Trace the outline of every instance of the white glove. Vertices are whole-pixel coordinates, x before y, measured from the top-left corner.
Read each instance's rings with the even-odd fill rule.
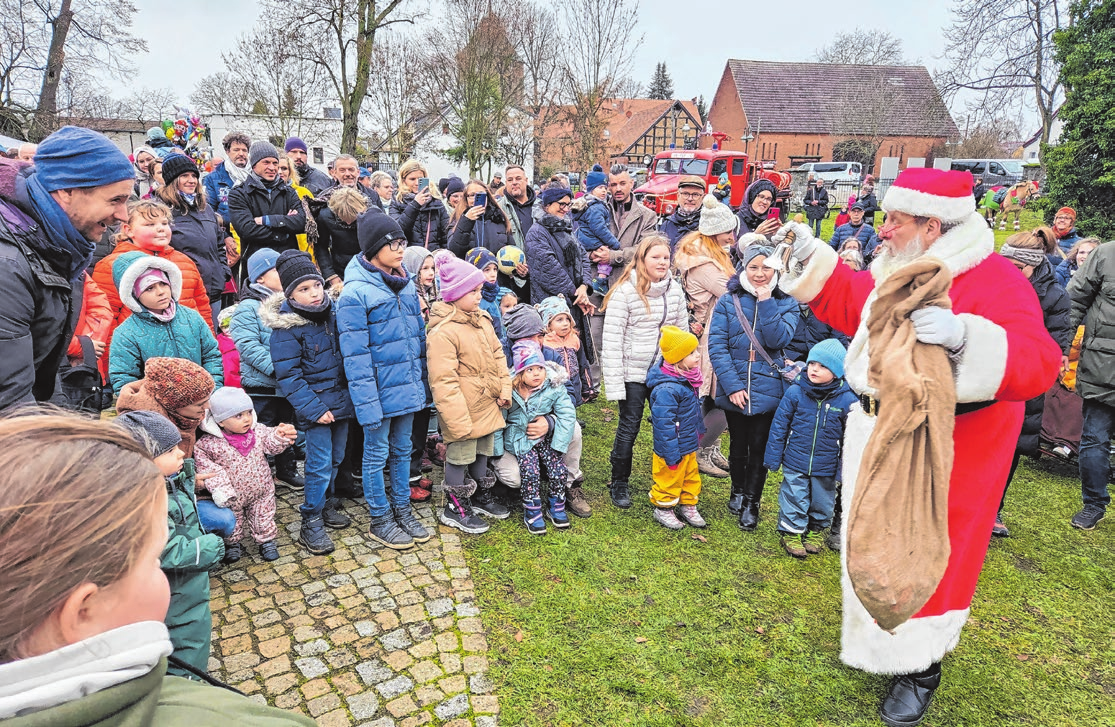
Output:
[[[966,337],[966,328],[964,322],[951,310],[935,306],[931,306],[914,311],[910,315],[910,320],[914,324],[917,340],[923,343],[942,346],[954,351],[962,347]]]
[[[784,241],[788,232],[793,231],[795,238],[793,244],[793,258],[800,262],[809,258],[817,250],[818,242],[813,235],[811,229],[803,223],[791,221],[782,226],[772,237],[772,242],[777,244]]]

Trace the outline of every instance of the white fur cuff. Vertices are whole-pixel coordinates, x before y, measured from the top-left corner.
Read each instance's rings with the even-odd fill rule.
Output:
[[[795,264],[794,269],[784,275],[780,286],[783,291],[802,303],[809,303],[819,295],[824,286],[835,270],[840,261],[838,254],[828,245],[819,240],[816,250],[804,267],[799,270]]]
[[[966,343],[956,368],[956,391],[958,403],[978,402],[992,400],[1001,386],[1005,375],[1008,352],[1007,332],[1000,326],[981,316],[961,313],[957,315],[966,325]]]

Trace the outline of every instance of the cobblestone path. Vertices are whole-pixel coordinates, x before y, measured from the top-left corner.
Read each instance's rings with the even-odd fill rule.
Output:
[[[279,490],[280,558],[272,563],[263,562],[254,543],[245,538],[246,557],[212,575],[213,640],[210,673],[259,701],[308,714],[324,726],[411,727],[418,725],[496,727],[499,708],[488,677],[487,643],[457,531],[437,526],[429,504],[415,508],[426,529],[437,530],[431,541],[401,552],[371,544],[365,535],[369,519],[363,502],[344,501],[354,526],[330,534],[338,548],[329,556],[314,556],[294,542],[298,530],[300,494]]]

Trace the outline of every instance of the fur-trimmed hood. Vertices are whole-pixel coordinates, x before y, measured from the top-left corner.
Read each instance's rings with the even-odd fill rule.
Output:
[[[170,282],[172,297],[176,304],[180,302],[183,286],[183,277],[180,269],[171,261],[138,251],[132,251],[120,255],[114,262],[112,267],[113,279],[121,301],[127,308],[136,313],[140,313],[146,310],[134,295],[134,284],[146,270],[155,269],[163,272]]]
[[[284,311],[284,305],[287,301],[284,293],[277,293],[260,302],[259,316],[262,323],[273,330],[288,330],[313,323],[292,309],[287,305]],[[326,288],[326,294],[335,306],[340,294]]]

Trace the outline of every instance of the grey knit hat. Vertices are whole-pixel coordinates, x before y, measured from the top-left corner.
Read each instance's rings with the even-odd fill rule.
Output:
[[[212,394],[209,401],[210,411],[214,419],[218,424],[243,412],[254,408],[251,398],[240,388],[224,386],[218,389]]]
[[[279,159],[279,154],[275,146],[269,142],[264,140],[257,140],[251,144],[249,151],[249,166],[254,168],[257,162],[269,158]]]
[[[114,422],[124,428],[138,442],[146,447],[152,458],[158,457],[174,449],[181,441],[181,435],[175,424],[157,412],[142,410],[128,412],[120,415],[115,418]]]
[[[502,323],[508,338],[512,340],[516,340],[544,334],[545,330],[541,316],[534,307],[524,303],[519,303],[502,315]]]

